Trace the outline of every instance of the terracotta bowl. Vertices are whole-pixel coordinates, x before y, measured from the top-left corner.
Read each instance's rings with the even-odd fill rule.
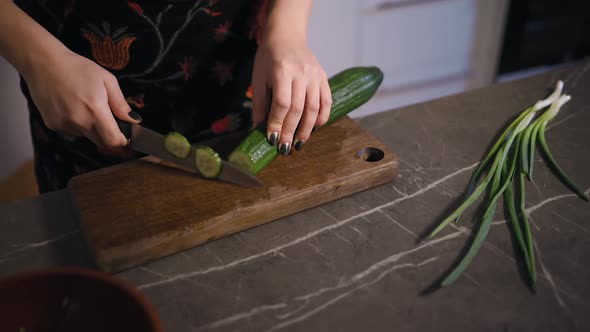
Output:
[[[93,270],[78,268],[50,268],[20,273],[0,279],[0,331],[13,332],[24,332],[81,331],[89,332],[100,331],[121,331],[162,332],[161,323],[155,311],[142,294],[127,282],[108,274]]]

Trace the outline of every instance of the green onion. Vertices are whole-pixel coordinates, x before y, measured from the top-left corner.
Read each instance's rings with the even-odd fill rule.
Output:
[[[532,180],[534,161],[535,146],[537,138],[539,126],[534,123],[531,125],[532,129],[531,140],[529,146],[529,168],[527,174],[530,180],[532,181]]]
[[[530,264],[531,257],[527,249],[527,245],[525,242],[523,235],[523,230],[520,224],[516,210],[514,196],[513,186],[509,186],[504,193],[504,200],[508,210],[509,218],[508,218],[511,223],[516,239],[520,249],[524,256],[527,269],[530,273]],[[506,167],[503,168],[506,169]]]
[[[497,204],[496,203],[499,198],[511,183],[515,172],[516,158],[514,158],[511,163],[507,176],[501,188],[494,193],[492,198],[489,203],[483,218],[482,222],[474,240],[469,250],[457,267],[442,281],[442,286],[447,286],[453,283],[462,273],[470,263],[481,247],[490,229]],[[504,164],[498,163],[493,170],[497,175],[494,177],[499,179],[502,172],[502,169]],[[508,153],[510,146],[506,146],[502,151],[503,157]],[[518,148],[513,149],[518,152]]]
[[[530,165],[535,161],[528,158],[530,157],[529,153],[529,147],[532,142],[531,139],[533,128],[534,127],[530,126],[523,132],[523,138],[520,147],[521,150],[520,153],[521,160],[520,161],[521,169],[520,167],[521,172],[525,173],[530,179],[529,171],[531,167]]]
[[[513,121],[507,127],[472,174],[467,187],[463,203],[442,221],[430,234],[429,238],[434,237],[453,220],[458,221],[460,215],[480,197],[483,192],[489,190],[490,197],[485,203],[485,212],[471,246],[459,263],[443,280],[441,286],[451,286],[469,265],[481,247],[490,229],[499,198],[503,196],[507,208],[509,224],[512,228],[519,248],[524,258],[529,280],[533,290],[536,286],[536,273],[532,234],[530,228],[526,210],[525,192],[525,176],[532,180],[535,147],[538,142],[549,164],[560,179],[581,198],[588,202],[587,197],[571,180],[559,166],[552,155],[547,145],[545,134],[547,123],[555,117],[563,105],[572,98],[568,95],[562,95],[563,81],[558,81],[554,92],[548,97],[527,108]],[[478,183],[485,170],[489,171],[479,186]],[[514,188],[518,186],[518,200],[514,194]],[[535,119],[538,112],[542,113]],[[513,180],[518,177],[517,183]]]
[[[543,100],[541,100],[526,109],[507,127],[491,149],[487,155],[474,171],[470,180],[466,192],[466,196],[470,195],[482,172],[502,144],[502,143],[506,141],[506,137],[511,134],[513,130],[525,117],[531,113],[534,113],[545,108],[553,103],[561,94],[563,87],[563,82],[558,80],[555,90],[550,96]]]
[[[539,124],[538,137],[541,149],[546,157],[547,157],[547,161],[551,168],[567,187],[569,187],[577,196],[586,201],[588,201],[588,197],[583,193],[567,175],[558,164],[552,155],[548,147],[545,136],[545,131],[547,123],[552,119],[553,119],[558,112],[561,106],[562,105],[571,99],[571,97],[566,95],[561,97],[558,102],[558,104],[555,109],[551,109],[544,114]]]
[[[534,256],[532,235],[528,221],[527,214],[525,206],[525,193],[526,195],[525,186],[525,181],[524,174],[521,172],[519,175],[519,181],[520,203],[519,209],[521,220],[524,230],[526,248],[523,253],[524,255],[529,257],[529,261],[527,267],[531,284],[531,286],[534,290],[536,287],[536,282],[535,261]]]

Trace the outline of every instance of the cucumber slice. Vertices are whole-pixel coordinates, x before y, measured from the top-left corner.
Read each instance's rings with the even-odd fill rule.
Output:
[[[229,162],[235,165],[239,168],[252,174],[256,175],[278,156],[278,148],[269,144],[264,134],[260,129],[256,129],[245,139],[240,144],[229,156]]]
[[[177,132],[169,132],[164,139],[164,144],[167,151],[176,157],[184,159],[188,157],[190,153],[191,149],[191,145],[187,138],[181,134]]]
[[[197,146],[195,149],[195,159],[196,165],[199,171],[204,177],[209,178],[214,178],[218,176],[221,172],[222,168],[222,162],[221,158],[218,153],[208,146]]]

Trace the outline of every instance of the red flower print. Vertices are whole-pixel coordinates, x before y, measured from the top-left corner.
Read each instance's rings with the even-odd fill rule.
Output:
[[[211,130],[214,134],[219,135],[226,132],[236,129],[239,126],[240,118],[233,114],[229,114],[224,117],[215,121],[211,126]]]
[[[185,82],[191,79],[194,67],[193,69],[193,61],[192,57],[184,58],[184,62],[179,64],[184,75],[184,78]]]
[[[203,10],[203,11],[212,17],[216,17],[222,15],[222,12],[218,11],[211,11],[210,9],[206,8],[204,9]]]
[[[216,64],[211,70],[213,76],[218,80],[220,85],[224,85],[227,81],[231,81],[233,79],[232,74],[232,65],[220,62],[216,62]]]
[[[245,94],[245,95],[248,99],[252,99],[253,97],[253,90],[252,86],[249,86]]]
[[[127,103],[135,107],[140,109],[144,107],[145,106],[144,99],[144,94],[140,94],[140,95],[126,97],[126,99]]]
[[[131,1],[128,1],[128,6],[139,15],[143,15],[143,10],[140,5],[135,2]]]
[[[104,31],[93,25],[89,24],[90,31],[82,27],[82,36],[89,41],[92,49],[92,58],[99,64],[105,67],[116,70],[120,70],[126,67],[130,59],[130,45],[138,38],[128,33],[125,33],[126,27],[118,29],[111,34],[111,25],[107,22],[103,22],[102,26]]]
[[[224,40],[229,33],[230,32],[231,24],[230,22],[226,21],[225,23],[220,25],[216,28],[214,30],[214,37],[215,41],[219,43],[224,41]]]
[[[211,131],[218,135],[227,131],[229,131],[231,124],[231,119],[228,115],[214,122],[211,127]]]

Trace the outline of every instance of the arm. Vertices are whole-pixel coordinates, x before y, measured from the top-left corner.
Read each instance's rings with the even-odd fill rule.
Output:
[[[326,123],[331,109],[331,94],[326,75],[320,64],[307,46],[307,27],[313,0],[271,0],[267,20],[263,30],[253,72],[254,108],[253,119],[254,123],[260,123],[264,120],[268,106],[268,90],[272,90],[272,102],[268,122],[267,136],[272,145],[278,143],[282,154],[289,154],[293,145],[298,151],[309,138],[314,127],[318,127]]]
[[[27,83],[34,103],[39,110],[46,126],[53,130],[76,136],[84,136],[92,140],[95,144],[107,147],[118,147],[127,145],[127,140],[116,124],[113,114],[125,121],[136,122],[129,114],[130,108],[126,102],[115,77],[97,64],[73,52],[24,12],[10,0],[0,0],[0,56],[4,57],[23,77]]]
[[[28,76],[28,69],[38,64],[47,58],[54,58],[66,55],[68,50],[61,42],[30,17],[10,0],[0,0],[0,55],[13,65],[20,74],[24,77]]]

